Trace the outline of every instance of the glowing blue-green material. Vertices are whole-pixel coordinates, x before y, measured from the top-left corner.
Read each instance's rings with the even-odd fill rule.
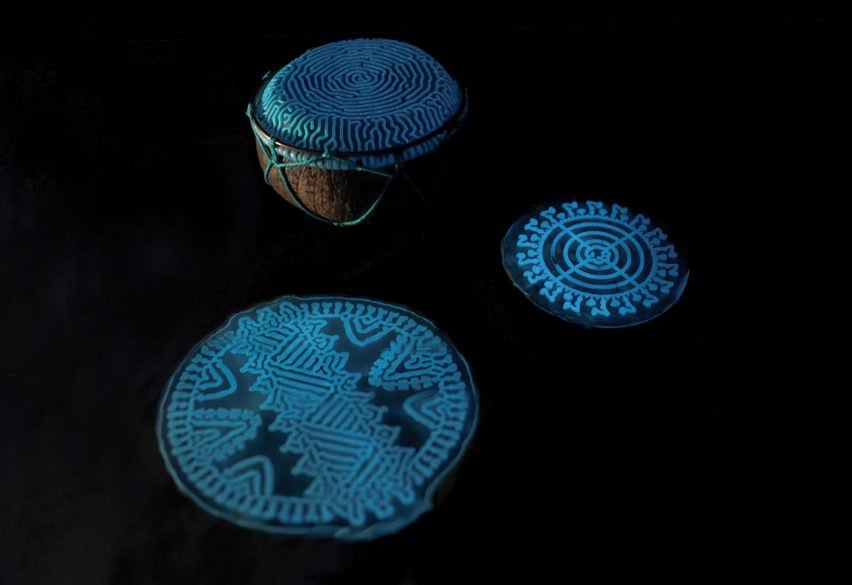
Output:
[[[272,169],[276,168],[279,172],[279,176],[291,202],[308,215],[320,221],[339,226],[352,226],[361,223],[372,213],[381,201],[401,167],[402,161],[398,152],[396,156],[396,161],[391,172],[381,169],[371,169],[363,167],[347,159],[327,153],[310,157],[304,153],[295,160],[283,156],[276,147],[274,137],[264,137],[256,125],[251,104],[246,113],[250,121],[251,127],[265,160],[264,171],[264,181],[270,185],[269,175]],[[369,173],[386,179],[383,186],[373,201],[360,215],[348,220],[330,220],[312,211],[302,200],[289,179],[286,169],[301,166],[316,166]]]
[[[205,511],[242,526],[270,532],[366,540],[402,529],[431,507],[433,492],[462,455],[476,427],[478,395],[465,360],[433,323],[407,309],[371,300],[336,297],[284,297],[237,314],[194,347],[171,378],[159,405],[157,431],[161,452],[178,487]]]
[[[543,309],[566,320],[593,327],[624,327],[642,323],[661,315],[680,298],[688,278],[688,271],[682,254],[661,228],[655,227],[645,215],[631,213],[626,207],[593,201],[580,202],[570,201],[526,215],[514,223],[503,240],[502,253],[504,266],[514,284],[534,303]]]
[[[404,42],[384,39],[355,39],[326,44],[307,51],[270,77],[259,90],[253,105],[254,115],[260,128],[279,143],[277,150],[280,155],[297,162],[301,161],[324,168],[350,168],[333,159],[340,158],[362,167],[376,169],[415,158],[434,149],[452,133],[465,108],[464,94],[458,84],[435,59],[420,49]],[[331,154],[335,157],[321,159],[316,154]]]

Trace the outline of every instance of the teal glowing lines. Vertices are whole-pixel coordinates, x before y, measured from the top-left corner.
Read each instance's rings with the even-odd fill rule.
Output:
[[[594,327],[621,327],[639,324],[660,315],[678,300],[686,284],[688,273],[682,254],[664,231],[642,214],[634,214],[625,207],[593,201],[580,202],[572,201],[559,204],[523,217],[513,224],[503,241],[503,261],[510,278],[536,305],[564,319]]]
[[[237,314],[190,352],[170,381],[161,401],[157,429],[162,454],[178,487],[206,511],[243,526],[264,531],[352,539],[367,539],[400,530],[430,508],[434,490],[463,454],[477,421],[477,394],[466,361],[432,323],[407,309],[370,300],[335,297],[284,297]]]
[[[420,49],[404,42],[384,39],[356,39],[322,45],[306,52],[270,77],[261,88],[253,104],[253,116],[260,128],[278,143],[279,154],[294,161],[309,160],[311,164],[325,168],[336,168],[334,159],[343,159],[361,167],[376,169],[406,161],[433,150],[454,131],[456,124],[465,113],[465,96],[458,84],[435,59]]]

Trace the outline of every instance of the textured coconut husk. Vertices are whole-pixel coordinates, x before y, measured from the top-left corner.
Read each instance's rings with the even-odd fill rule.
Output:
[[[355,220],[366,212],[383,190],[389,178],[369,173],[352,170],[331,170],[308,166],[296,166],[283,169],[276,167],[271,168],[268,175],[269,184],[284,199],[296,207],[300,207],[288,192],[280,173],[285,172],[294,192],[309,211],[333,222],[346,222]],[[266,169],[267,160],[261,145],[255,140],[256,150],[261,168]],[[393,169],[383,169],[390,174]]]

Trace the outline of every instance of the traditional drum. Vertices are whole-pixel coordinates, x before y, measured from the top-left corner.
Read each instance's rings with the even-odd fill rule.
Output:
[[[313,217],[340,225],[357,224],[372,212],[405,162],[433,151],[455,131],[466,112],[466,94],[446,70],[433,58],[421,49],[403,42],[384,39],[357,39],[326,44],[308,51],[265,79],[247,112],[256,141],[256,148],[265,179],[283,198]]]

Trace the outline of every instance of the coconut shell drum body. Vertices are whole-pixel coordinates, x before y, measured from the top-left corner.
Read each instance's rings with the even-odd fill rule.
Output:
[[[341,225],[357,224],[376,207],[390,183],[406,162],[435,150],[453,133],[466,113],[465,93],[458,84],[435,59],[420,49],[404,42],[381,39],[357,39],[323,45],[308,51],[265,80],[248,111],[260,164],[267,182],[283,198],[313,217]]]

